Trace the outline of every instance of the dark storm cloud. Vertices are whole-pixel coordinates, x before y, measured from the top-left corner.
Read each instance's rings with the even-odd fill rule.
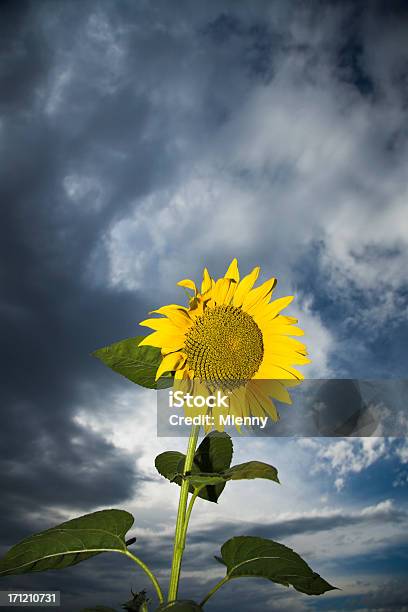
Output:
[[[261,525],[255,525],[245,524],[245,535],[262,537],[282,540],[288,537],[303,534],[313,534],[324,531],[329,531],[339,528],[348,528],[360,524],[390,524],[405,523],[408,518],[407,513],[401,510],[385,507],[384,509],[378,508],[371,512],[355,513],[349,513],[342,511],[312,516],[303,516],[296,518],[283,520],[270,523],[265,522]],[[197,543],[204,539],[208,542],[219,542],[238,535],[242,534],[243,526],[225,522],[212,526],[207,530],[198,531],[190,536],[192,540]]]
[[[47,54],[47,49],[34,31],[26,28],[30,12],[29,2],[23,1],[19,3],[8,1],[3,2],[0,9],[1,20],[0,25],[1,38],[0,42],[1,64],[1,90],[0,107],[1,111],[7,110],[14,112],[29,105],[35,93],[34,88],[38,80],[49,68],[51,59]],[[25,33],[24,39],[20,34]]]
[[[178,117],[176,107],[169,107],[172,117],[158,116],[151,98],[152,89],[170,76],[165,71],[177,72],[177,63],[187,52],[195,36],[194,26],[183,36],[156,27],[157,11],[153,7],[144,11],[130,3],[83,3],[80,12],[72,3],[2,3],[1,36],[1,145],[0,196],[3,208],[0,250],[1,259],[2,415],[1,441],[2,457],[2,500],[5,516],[12,505],[83,507],[113,503],[129,496],[137,480],[127,456],[71,419],[78,405],[86,405],[82,384],[91,380],[94,386],[119,384],[88,356],[94,348],[135,333],[135,323],[147,308],[140,295],[102,287],[97,281],[105,264],[99,246],[112,220],[124,216],[131,202],[167,181],[176,171],[177,159],[166,144],[186,119],[190,131],[216,124],[204,103],[191,117]],[[254,25],[240,27],[245,38],[244,55],[259,65],[254,48],[264,40]],[[72,203],[67,190],[79,183],[83,174],[92,176],[98,187],[91,186],[79,202]],[[140,37],[125,28],[128,19],[136,25],[139,18],[152,29]],[[173,19],[163,4],[163,21]],[[222,107],[221,99],[212,98],[212,107]],[[218,17],[207,26],[212,32]],[[119,27],[124,33],[111,39]],[[225,58],[226,65],[232,57],[231,52]],[[18,517],[10,519],[16,526]]]
[[[381,612],[385,611],[389,612],[394,611],[404,612],[407,610],[408,592],[408,585],[396,579],[390,580],[382,584],[365,595],[357,599],[356,604],[356,609],[368,612]]]
[[[2,543],[9,542],[47,522],[35,519],[27,510],[39,516],[41,508],[58,507],[91,509],[98,505],[112,505],[131,496],[137,483],[137,478],[130,458],[97,435],[81,427],[71,419],[79,402],[86,405],[87,400],[80,388],[81,383],[92,378],[94,386],[105,384],[105,373],[88,355],[94,348],[119,338],[135,334],[131,326],[142,300],[134,295],[89,287],[84,280],[84,267],[109,218],[118,212],[114,205],[99,216],[88,216],[86,211],[72,211],[62,188],[62,180],[71,164],[87,160],[92,142],[90,127],[82,148],[77,141],[78,124],[74,120],[67,131],[59,122],[55,123],[39,108],[39,98],[56,67],[57,43],[41,26],[40,13],[51,6],[44,3],[37,13],[37,4],[2,4],[1,123],[1,148],[0,193],[2,216],[0,248],[1,264],[0,332],[2,341],[1,362],[2,381],[1,392],[2,418],[0,433],[1,461]],[[113,109],[104,108],[103,100],[94,110],[95,147],[103,145],[100,126]],[[113,139],[116,133],[114,128],[104,137]],[[64,5],[55,6],[55,19]]]

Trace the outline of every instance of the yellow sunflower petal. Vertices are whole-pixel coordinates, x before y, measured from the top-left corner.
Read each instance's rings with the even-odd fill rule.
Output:
[[[283,403],[292,404],[292,400],[284,384],[279,381],[275,380],[257,380],[256,385],[267,395],[274,398]]]
[[[203,424],[203,429],[206,436],[212,429],[212,425],[210,423],[210,422],[205,421],[204,426]],[[216,430],[217,428],[217,423],[215,419],[214,420],[214,426]]]
[[[280,311],[287,307],[293,300],[295,296],[287,296],[272,301],[272,302],[264,305],[261,311],[254,313],[257,320],[266,322],[274,319],[278,315]]]
[[[269,330],[269,336],[276,335],[286,335],[303,336],[305,332],[298,327],[293,325],[283,324],[279,322],[278,317],[272,321]]]
[[[269,400],[268,404],[265,407],[265,411],[267,412],[274,422],[278,422],[280,417],[277,409],[273,401]]]
[[[264,416],[265,412],[272,418],[275,422],[279,420],[279,415],[276,407],[273,402],[259,387],[253,380],[248,386],[248,391],[252,397],[250,405],[252,413],[258,416]]]
[[[291,387],[289,388],[295,387],[301,384],[304,379],[304,377],[303,377],[299,379],[284,379],[280,381],[285,387]]]
[[[264,354],[268,354],[270,352],[276,352],[281,354],[306,355],[308,354],[307,350],[304,344],[299,342],[288,336],[282,335],[268,335],[265,333],[263,333]],[[295,341],[292,343],[287,341],[291,340]]]
[[[286,348],[305,355],[308,354],[307,348],[303,343],[296,339],[286,335],[273,335],[268,333],[269,329],[267,326],[262,326],[261,330],[263,334],[263,340],[264,348],[267,350],[276,346]]]
[[[247,403],[246,394],[246,390],[244,386],[232,391],[229,398],[229,413],[235,417],[240,417],[244,415],[244,411],[243,406],[246,401]],[[242,433],[241,427],[236,422],[235,426],[238,432]]]
[[[288,366],[280,366],[276,364],[262,363],[260,367],[256,373],[253,378],[256,379],[270,379],[282,381],[286,379],[294,379],[301,380],[304,378],[303,374],[295,369]]]
[[[203,294],[210,290],[212,287],[212,280],[207,269],[208,268],[205,268],[203,274],[203,280],[201,286],[201,293]]]
[[[186,356],[183,353],[177,352],[168,355],[163,358],[157,371],[155,379],[157,381],[161,375],[167,372],[172,372],[177,370],[181,368],[184,364],[186,360]]]
[[[177,380],[186,380],[188,376],[187,377],[188,372],[188,368],[187,366],[183,366],[185,367],[176,370],[175,373],[174,378]]]
[[[265,395],[263,399],[259,396],[256,390],[253,385],[247,385],[247,399],[249,406],[250,412],[255,416],[262,417],[265,415],[263,407],[263,400],[265,397],[265,401],[269,402],[269,400]]]
[[[155,310],[149,312],[149,314],[160,314],[168,316],[168,314],[173,312],[174,311],[180,310],[187,311],[186,307],[174,304],[170,304],[172,305],[166,305],[159,308]]]
[[[183,330],[187,330],[193,323],[187,311],[179,310],[175,310],[167,315],[168,318],[174,325]]]
[[[264,302],[269,300],[273,290],[277,283],[276,278],[271,278],[258,287],[250,291],[244,298],[242,305],[242,309],[248,313],[252,313],[258,306]]]
[[[167,334],[161,331],[156,331],[149,335],[144,338],[139,344],[139,346],[151,346],[159,348],[168,349],[172,349],[175,351],[183,347],[185,339],[185,334]]]
[[[245,397],[241,407],[242,415],[244,417],[252,416],[251,415],[250,406],[250,402],[248,396],[247,387],[245,390]]]
[[[220,278],[216,283],[214,288],[212,292],[212,297],[214,301],[217,305],[226,304],[230,302],[232,295],[234,289],[236,285],[235,282],[228,278]]]
[[[286,323],[292,325],[292,324],[296,324],[298,323],[298,319],[294,317],[292,317],[285,315],[281,315],[286,321]]]
[[[233,390],[229,397],[229,409],[231,414],[235,416],[242,416],[242,404],[245,400],[245,387],[240,387]]]
[[[220,432],[223,432],[225,428],[225,425],[223,421],[222,421],[220,417],[225,415],[225,409],[215,406],[212,410],[212,414],[214,426],[215,429]]]
[[[204,299],[199,299],[199,296],[192,298],[189,303],[189,308],[188,312],[190,317],[194,319],[202,315],[205,303]]]
[[[279,314],[273,321],[273,323],[279,323],[283,325],[287,325],[291,326],[298,323],[298,319],[296,318],[285,315]]]
[[[142,326],[148,327],[156,331],[161,331],[168,334],[180,333],[180,329],[170,320],[166,318],[153,318],[147,319],[138,324]]]
[[[233,304],[236,308],[242,306],[243,301],[248,292],[251,290],[259,275],[260,267],[255,267],[249,274],[242,279],[238,285],[234,294],[233,300]]]
[[[177,285],[191,290],[196,294],[197,294],[197,289],[195,284],[194,281],[193,281],[189,279],[183,279],[177,283]]]
[[[239,282],[240,278],[237,259],[235,258],[234,258],[231,263],[224,277],[227,278],[234,280],[237,284]]]

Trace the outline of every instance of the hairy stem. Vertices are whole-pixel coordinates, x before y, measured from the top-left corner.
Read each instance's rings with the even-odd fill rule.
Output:
[[[181,536],[181,541],[183,549],[184,551],[189,522],[194,504],[201,489],[202,488],[199,488],[195,489],[194,493],[191,497],[186,511],[185,519]]]
[[[150,579],[157,593],[160,603],[163,603],[164,599],[162,591],[158,582],[154,574],[153,573],[144,562],[127,550],[124,554],[133,560],[136,564],[140,566]]]
[[[203,607],[208,600],[209,600],[211,596],[215,594],[218,589],[222,586],[229,580],[229,576],[225,576],[222,580],[217,583],[207,594],[201,602],[199,607]]]
[[[173,557],[168,596],[168,601],[177,600],[177,595],[180,576],[181,566],[185,543],[188,520],[191,514],[192,506],[190,501],[189,511],[187,513],[187,505],[189,489],[189,480],[183,479],[181,485],[179,502],[174,541]],[[192,467],[199,433],[199,426],[193,426],[190,434],[183,474],[184,475],[190,472]]]

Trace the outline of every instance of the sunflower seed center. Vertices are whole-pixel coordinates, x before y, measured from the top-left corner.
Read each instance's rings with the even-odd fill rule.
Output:
[[[207,308],[201,316],[197,318],[195,322],[186,335],[185,349],[187,356],[187,363],[189,368],[194,371],[194,377],[207,381],[228,383],[234,387],[242,384],[251,379],[261,365],[264,351],[262,333],[252,317],[241,309],[228,305],[221,305],[214,308]]]

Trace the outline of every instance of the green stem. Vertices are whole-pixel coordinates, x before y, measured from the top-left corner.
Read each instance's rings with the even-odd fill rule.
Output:
[[[152,572],[144,562],[134,555],[128,550],[124,554],[130,558],[143,569],[146,574],[147,574],[156,590],[160,603],[163,603],[164,599],[162,591],[158,582],[156,578]]]
[[[181,485],[178,510],[175,533],[172,565],[168,596],[168,601],[172,601],[177,599],[179,581],[183,554],[185,543],[185,534],[192,507],[191,501],[189,508],[189,512],[187,512],[187,505],[189,489],[189,480],[183,479]],[[199,433],[200,426],[193,426],[190,434],[183,474],[184,475],[191,471]]]
[[[186,539],[189,522],[194,504],[202,487],[200,488],[195,489],[194,493],[191,497],[186,511],[185,519],[182,532],[181,539],[182,545],[184,550]]]
[[[218,589],[222,586],[229,580],[229,576],[226,576],[214,586],[204,598],[199,605],[201,606],[199,607],[203,607],[208,600],[209,600],[211,596],[215,594]]]

